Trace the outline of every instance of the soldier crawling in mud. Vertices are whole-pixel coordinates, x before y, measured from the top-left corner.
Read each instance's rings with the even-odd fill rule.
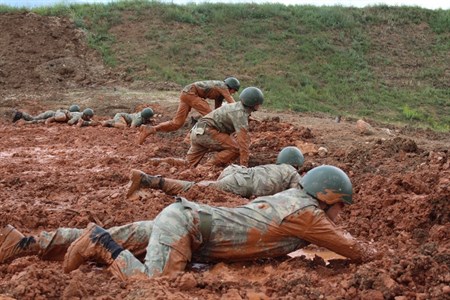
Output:
[[[93,115],[94,117],[94,112],[91,108],[87,108],[81,112],[69,112],[65,114],[65,117],[58,118],[58,119],[54,117],[48,118],[45,122],[46,125],[48,125],[55,122],[62,123],[66,123],[70,125],[75,125],[79,127],[88,126],[96,126],[100,124],[96,121],[92,120]]]
[[[239,96],[240,102],[225,105],[200,118],[191,131],[190,137],[191,145],[186,157],[186,159],[190,167],[196,167],[207,152],[218,152],[204,166],[224,166],[239,158],[239,164],[243,166],[248,166],[249,155],[250,137],[248,132],[249,124],[249,119],[252,112],[257,111],[264,101],[264,96],[260,89],[253,87],[248,87],[243,90]]]
[[[128,114],[130,113],[123,113],[125,112],[115,114],[114,118],[112,119],[101,122],[102,127],[112,127],[122,129],[124,129],[128,127],[133,128],[138,127],[142,125],[150,123],[150,121],[154,114],[153,110],[148,107],[137,113]]]
[[[130,178],[131,184],[127,193],[127,198],[132,198],[142,188],[159,189],[170,195],[177,195],[188,190],[194,185],[205,186],[229,192],[249,198],[253,196],[261,196],[272,195],[290,188],[298,188],[301,177],[298,172],[304,162],[304,157],[301,151],[296,147],[290,146],[282,149],[277,156],[276,164],[268,164],[249,168],[233,164],[225,168],[221,173],[216,181],[203,181],[196,183],[194,182],[148,175],[141,171],[137,170],[132,170]]]
[[[240,89],[240,82],[234,77],[229,77],[222,81],[218,80],[208,80],[195,82],[184,87],[180,96],[180,102],[176,114],[172,120],[159,124],[156,126],[142,126],[138,139],[138,143],[142,145],[148,136],[157,132],[170,132],[175,131],[182,127],[190,111],[193,108],[203,116],[211,112],[211,108],[206,99],[211,99],[215,101],[215,109],[220,108],[224,100],[229,103],[236,103],[232,95]]]
[[[64,120],[67,118],[66,115],[67,113],[78,112],[80,111],[80,107],[75,104],[69,107],[68,110],[64,109],[59,109],[55,111],[49,110],[35,116],[33,116],[25,112],[21,111],[13,111],[13,118],[12,122],[14,123],[20,120],[24,120],[23,123],[27,124],[44,123],[47,119],[53,118],[56,120]]]
[[[377,251],[368,244],[358,240],[333,223],[345,204],[352,204],[352,185],[350,179],[341,169],[327,165],[322,165],[311,170],[302,177],[299,188],[292,188],[271,196],[259,197],[245,205],[233,208],[217,207],[194,203],[183,198],[177,198],[175,202],[163,209],[153,221],[143,221],[112,228],[107,231],[93,223],[89,224],[85,230],[66,228],[61,228],[53,232],[43,232],[37,236],[25,236],[9,224],[0,231],[0,263],[4,263],[25,255],[38,255],[44,259],[61,259],[65,251],[63,268],[66,273],[76,269],[86,261],[93,260],[106,264],[114,275],[123,280],[133,276],[153,276],[168,275],[183,271],[189,262],[203,262],[208,263],[241,261],[284,256],[311,243],[327,248],[356,262],[366,262],[380,257]],[[135,257],[146,252],[144,264]]]

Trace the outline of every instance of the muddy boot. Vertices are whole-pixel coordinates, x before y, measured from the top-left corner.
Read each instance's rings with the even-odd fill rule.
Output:
[[[123,250],[112,238],[110,234],[107,231],[93,223],[90,223],[84,231],[82,235],[70,245],[64,258],[63,267],[65,273],[68,273],[76,269],[84,262],[90,259],[95,259],[105,264],[110,265],[114,260]]]
[[[138,140],[139,145],[142,145],[147,137],[152,134],[156,133],[156,131],[154,127],[147,125],[149,126],[142,126],[140,127],[140,131],[139,135]]]
[[[132,169],[130,177],[130,181],[131,183],[126,195],[127,198],[131,198],[141,187],[154,188],[162,189],[163,184],[164,180],[161,176],[154,176],[148,175],[141,171],[140,170]]]
[[[22,118],[23,114],[22,112],[18,111],[13,111],[13,117],[12,122],[14,123]]]
[[[1,229],[0,230],[0,264],[11,261],[17,258],[30,255],[37,255],[39,252],[39,248],[34,237],[26,237],[12,226],[8,225]]]

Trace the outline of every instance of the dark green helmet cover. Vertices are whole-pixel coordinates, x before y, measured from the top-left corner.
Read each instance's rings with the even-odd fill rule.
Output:
[[[238,79],[234,77],[229,77],[224,80],[224,81],[226,85],[227,85],[229,89],[233,89],[237,91],[240,89],[240,83]]]
[[[263,104],[264,100],[264,96],[261,90],[255,87],[247,87],[241,92],[239,97],[241,102],[246,106],[249,107],[253,107],[259,104],[259,105]]]
[[[144,108],[141,112],[141,117],[145,119],[149,119],[149,118],[153,117],[154,113],[152,109],[148,107],[146,108]]]
[[[80,106],[75,104],[74,104],[70,106],[69,109],[70,112],[80,112]]]
[[[94,116],[94,112],[91,108],[87,108],[83,111],[83,115],[87,116],[92,117]]]
[[[339,168],[329,165],[323,165],[312,169],[305,174],[300,181],[301,185],[306,192],[313,197],[330,205],[332,205],[338,202],[342,202],[346,204],[352,204],[352,184],[346,173]]]
[[[283,148],[279,153],[276,162],[276,164],[288,164],[298,168],[302,167],[304,162],[304,157],[300,149],[294,146],[290,146]]]

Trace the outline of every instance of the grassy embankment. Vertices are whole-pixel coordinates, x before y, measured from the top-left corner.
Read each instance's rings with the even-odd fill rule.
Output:
[[[172,81],[183,85],[200,79],[220,79],[230,75],[238,77],[244,86],[258,86],[264,91],[267,99],[265,105],[274,109],[321,112],[352,117],[362,117],[383,122],[431,128],[440,131],[450,131],[450,10],[429,10],[416,7],[399,7],[379,6],[362,8],[287,6],[276,4],[198,4],[178,5],[139,1],[117,3],[43,7],[32,11],[47,15],[66,15],[87,32],[90,45],[101,52],[106,64],[126,71],[131,78],[154,81]],[[128,36],[120,36],[120,30],[114,30],[124,24],[137,28],[128,32]],[[0,6],[0,10],[11,10]]]

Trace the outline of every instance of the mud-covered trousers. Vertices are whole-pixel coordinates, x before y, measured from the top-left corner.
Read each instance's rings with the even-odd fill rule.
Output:
[[[202,221],[196,204],[179,199],[179,201],[167,206],[154,220],[152,233],[148,244],[146,248],[146,254],[144,264],[139,260],[128,250],[122,251],[110,266],[110,270],[114,275],[123,280],[131,276],[146,276],[151,277],[161,275],[169,275],[178,272],[184,271],[187,263],[191,261],[192,253],[202,245],[205,236],[200,229]]]
[[[22,118],[26,121],[34,123],[35,122],[41,121],[54,117],[55,119],[58,118],[63,118],[65,117],[65,113],[61,111],[53,111],[49,110],[51,111],[46,111],[38,115],[34,116],[30,115],[26,113],[22,113]]]
[[[112,227],[107,230],[115,241],[124,248],[130,250],[135,256],[140,256],[144,254],[152,232],[153,225],[153,221],[140,221],[120,226]],[[69,228],[60,228],[55,231],[49,232],[43,231],[37,236],[37,240],[40,250],[39,256],[43,259],[52,260],[63,260],[66,252],[71,243],[81,236],[83,229]]]
[[[161,123],[154,127],[156,131],[164,132],[168,132],[175,131],[182,127],[188,115],[192,108],[193,108],[197,111],[203,116],[207,114],[212,111],[209,104],[206,99],[202,98],[195,94],[184,92],[182,92],[180,96],[180,102],[176,113],[173,119],[169,121]]]
[[[163,192],[169,195],[177,195],[188,190],[195,185],[206,186],[229,192],[246,197],[252,196],[253,190],[253,185],[250,178],[244,178],[245,183],[239,182],[236,176],[232,173],[224,176],[217,181],[201,181],[197,183],[190,181],[181,180],[168,178],[165,178],[161,187],[159,187]]]
[[[187,153],[186,160],[191,167],[197,166],[208,151],[209,152],[217,152],[211,160],[206,163],[206,165],[223,166],[232,162],[240,156],[239,146],[236,140],[230,135],[226,133],[221,133],[216,128],[206,127],[203,134],[197,134],[195,130],[191,130],[190,140],[191,138],[191,146]]]

